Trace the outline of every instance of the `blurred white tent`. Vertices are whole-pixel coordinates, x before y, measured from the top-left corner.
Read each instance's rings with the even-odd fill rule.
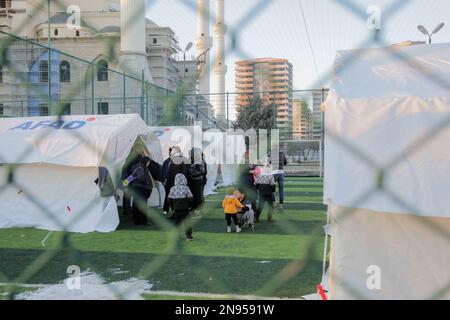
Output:
[[[437,298],[450,299],[450,267],[450,196],[450,150],[448,146],[450,138],[450,44],[431,45],[338,52],[335,67],[336,72],[325,107],[325,178],[324,201],[327,205],[332,237],[330,263],[330,297],[336,299],[422,299]]]
[[[137,115],[115,115],[113,116],[65,116],[60,119],[56,117],[41,117],[0,119],[0,185],[2,189],[0,193],[0,228],[21,227],[31,227],[55,231],[64,230],[83,233],[96,231],[105,232],[114,231],[119,223],[117,205],[114,195],[123,166],[128,159],[138,153],[146,153],[159,162],[163,160],[159,141],[153,136],[143,120]],[[99,177],[101,188],[94,182]]]

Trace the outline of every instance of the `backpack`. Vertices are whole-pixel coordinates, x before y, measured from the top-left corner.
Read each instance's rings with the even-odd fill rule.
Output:
[[[188,171],[188,175],[191,180],[203,180],[206,172],[204,163],[200,164],[193,164],[189,167]]]
[[[153,160],[151,160],[149,168],[150,172],[150,173],[155,180],[157,181],[162,182],[162,166],[158,163]]]
[[[132,175],[136,177],[135,178],[131,183],[149,187],[149,190],[153,188],[152,180],[151,178],[148,170],[143,164],[139,163],[134,167]]]

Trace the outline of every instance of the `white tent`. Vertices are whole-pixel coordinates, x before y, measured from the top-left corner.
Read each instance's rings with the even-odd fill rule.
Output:
[[[373,49],[337,52],[336,71],[325,107],[325,178],[324,201],[328,206],[332,240],[330,260],[330,298],[339,299],[366,298],[371,299],[405,299],[450,298],[448,287],[450,283],[450,196],[450,147],[450,43],[399,48]],[[386,169],[384,175],[380,175],[382,167]]]
[[[143,120],[137,115],[115,115],[113,116],[65,116],[60,119],[55,117],[13,118],[0,120],[0,228],[21,227],[34,227],[53,231],[64,230],[83,233],[92,231],[107,232],[115,230],[119,222],[117,207],[113,191],[117,185],[123,165],[132,153],[145,152],[158,162],[163,161],[159,142],[151,133]],[[94,181],[98,178],[105,183],[101,191]],[[10,172],[14,174],[10,184]]]

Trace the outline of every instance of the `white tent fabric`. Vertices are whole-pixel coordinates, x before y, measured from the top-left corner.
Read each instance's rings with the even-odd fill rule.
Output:
[[[412,215],[385,213],[361,209],[352,209],[331,205],[330,210],[332,228],[331,232],[332,240],[330,258],[330,295],[335,300],[370,299],[450,299],[450,292],[445,290],[450,283],[449,263],[450,259],[449,243],[450,239],[450,219],[435,217],[419,217]],[[366,284],[376,284],[376,278],[379,274],[380,288]],[[380,269],[378,275],[374,273],[373,266]]]
[[[447,194],[450,187],[450,152],[447,147],[450,136],[449,122],[450,118],[450,44],[441,44],[401,48],[372,49],[338,52],[336,61],[335,74],[325,106],[325,166],[324,203],[328,204],[332,232],[330,278],[330,296],[334,299],[353,299],[357,298],[386,299],[449,298],[448,293],[439,293],[449,282],[448,262],[450,258],[448,254],[450,227],[450,199]],[[381,288],[371,288],[366,284],[371,280],[368,271],[372,265],[381,270]],[[388,167],[385,175],[380,180],[379,169]]]
[[[83,233],[92,231],[107,232],[115,230],[119,222],[117,208],[114,196],[101,197],[99,188],[94,182],[99,175],[99,167],[107,168],[111,174],[122,168],[133,147],[140,141],[143,149],[158,162],[162,161],[162,153],[157,140],[151,133],[145,123],[138,115],[115,115],[113,116],[65,116],[60,119],[56,117],[43,117],[0,119],[0,186],[6,186],[0,194],[0,228],[19,227],[33,227],[55,231],[64,230]],[[14,166],[14,184],[10,184],[8,180],[9,164]]]
[[[391,49],[406,60],[381,49],[372,49],[357,51],[338,52],[336,72],[326,104],[325,121],[326,130],[325,145],[325,177],[324,201],[331,199],[334,204],[345,206],[356,206],[370,210],[408,214],[412,211],[427,216],[450,217],[450,197],[446,196],[450,188],[450,179],[441,178],[450,176],[450,151],[447,146],[450,139],[450,127],[444,123],[450,121],[450,44]],[[390,165],[390,169],[386,174],[383,189],[395,195],[395,199],[384,192],[373,192],[372,197],[365,197],[363,201],[357,201],[365,193],[376,186],[378,169]],[[406,150],[421,143],[419,148],[409,151]],[[421,74],[412,64],[424,71],[427,75]],[[354,54],[356,57],[344,66]],[[443,126],[442,130],[434,132],[435,129]]]

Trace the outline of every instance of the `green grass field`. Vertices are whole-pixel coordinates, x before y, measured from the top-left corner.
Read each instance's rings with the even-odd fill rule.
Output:
[[[79,265],[83,271],[89,269],[111,282],[124,280],[134,277],[143,277],[154,285],[152,290],[159,291],[266,296],[297,298],[315,291],[315,286],[320,282],[323,241],[322,226],[326,223],[325,208],[322,204],[322,180],[318,178],[286,178],[286,210],[282,213],[275,212],[275,223],[267,223],[267,209],[263,214],[255,232],[246,231],[240,234],[227,234],[225,221],[220,204],[225,191],[220,189],[218,194],[208,197],[204,210],[203,218],[197,220],[194,229],[195,242],[171,241],[174,234],[154,227],[133,227],[129,217],[121,216],[122,221],[118,231],[111,233],[71,234],[53,233],[47,241],[45,249],[40,243],[49,232],[35,229],[0,229],[0,283],[11,281],[29,284],[56,284],[67,278],[66,270],[68,265]],[[146,295],[146,299],[165,299],[165,295]],[[0,298],[7,296],[5,287],[0,286]]]

